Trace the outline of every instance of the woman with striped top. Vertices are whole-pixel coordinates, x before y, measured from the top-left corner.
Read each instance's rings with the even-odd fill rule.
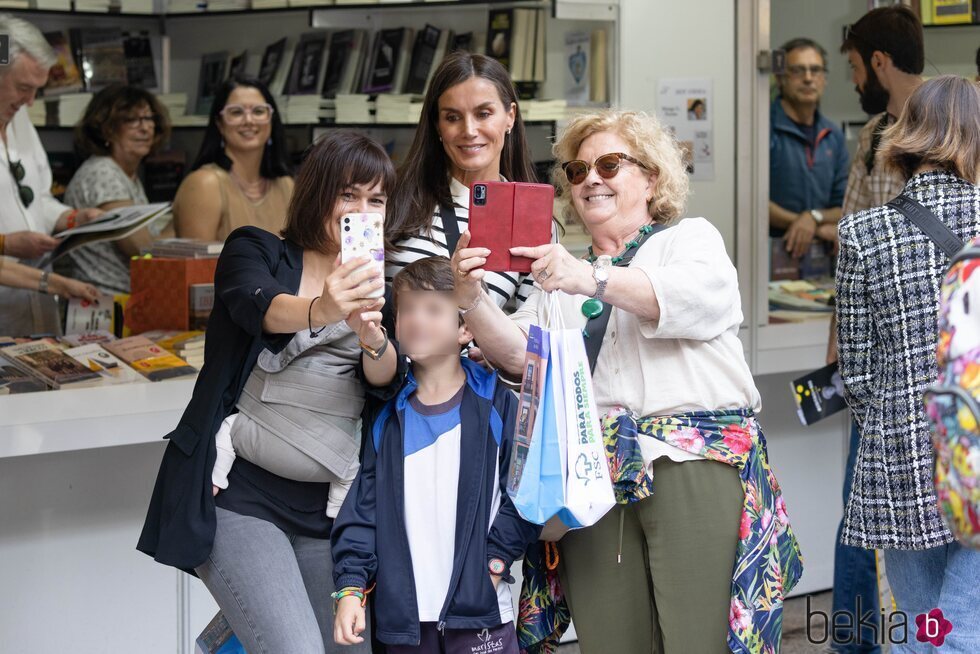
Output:
[[[445,58],[434,74],[424,100],[420,124],[408,155],[399,170],[395,189],[390,199],[386,229],[389,242],[386,279],[390,283],[395,274],[411,262],[429,256],[452,256],[459,235],[468,228],[469,187],[474,181],[501,180],[535,183],[536,179],[513,84],[506,69],[497,61],[483,55],[459,52]],[[527,298],[534,280],[526,274],[488,272],[485,279],[490,296],[501,308],[515,299],[518,306]]]

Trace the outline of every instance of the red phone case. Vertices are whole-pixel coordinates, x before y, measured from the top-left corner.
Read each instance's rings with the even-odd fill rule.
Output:
[[[474,183],[471,189],[469,215],[470,247],[484,247],[490,249],[491,253],[484,267],[488,271],[530,273],[532,259],[510,255],[510,248],[521,246],[533,247],[550,243],[552,234],[551,225],[553,208],[554,188],[545,184],[517,183],[492,181]],[[481,184],[486,190],[485,203],[477,204],[475,188]]]

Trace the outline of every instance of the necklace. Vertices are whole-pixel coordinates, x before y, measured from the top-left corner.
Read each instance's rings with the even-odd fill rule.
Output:
[[[618,255],[612,258],[612,265],[619,265],[627,255],[631,251],[637,248],[643,241],[643,237],[653,231],[653,224],[647,224],[640,227],[635,237],[624,245],[624,250]],[[587,259],[590,263],[594,263],[598,257],[594,254],[592,246],[589,246]]]
[[[636,251],[649,237],[654,231],[654,224],[647,224],[640,227],[636,236],[625,244],[622,253],[611,259],[612,266],[619,266],[624,263],[628,264],[632,259]],[[597,319],[603,314],[606,305],[597,298],[588,298],[581,306],[581,313],[590,321]],[[587,259],[590,263],[594,263],[598,257],[594,254],[593,249],[589,245]],[[587,328],[582,331],[585,338],[589,337]]]
[[[231,177],[242,192],[246,198],[254,202],[260,200],[266,195],[268,184],[268,180],[262,176],[257,182],[248,183],[244,182],[233,170],[229,171]]]

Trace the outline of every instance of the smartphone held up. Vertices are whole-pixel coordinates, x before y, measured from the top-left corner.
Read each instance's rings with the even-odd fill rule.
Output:
[[[346,263],[360,257],[367,257],[371,260],[357,271],[376,268],[380,277],[384,275],[384,216],[377,213],[351,213],[342,216],[340,226],[341,254],[341,262]],[[366,296],[372,298],[379,298],[384,296],[384,289],[380,288]]]
[[[513,256],[509,250],[514,247],[534,247],[551,243],[554,189],[551,185],[513,182],[487,181],[474,183],[471,189],[469,215],[470,247],[483,247],[492,251],[484,267],[487,271],[530,273],[532,260],[524,257]]]

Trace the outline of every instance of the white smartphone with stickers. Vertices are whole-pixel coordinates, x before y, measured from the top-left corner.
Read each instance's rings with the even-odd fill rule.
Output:
[[[341,256],[342,263],[346,263],[359,257],[365,256],[371,258],[370,262],[357,270],[365,270],[371,268],[376,268],[383,279],[384,273],[384,246],[383,215],[375,213],[351,213],[343,215],[340,222]],[[366,296],[372,298],[379,298],[384,296],[384,287]]]

